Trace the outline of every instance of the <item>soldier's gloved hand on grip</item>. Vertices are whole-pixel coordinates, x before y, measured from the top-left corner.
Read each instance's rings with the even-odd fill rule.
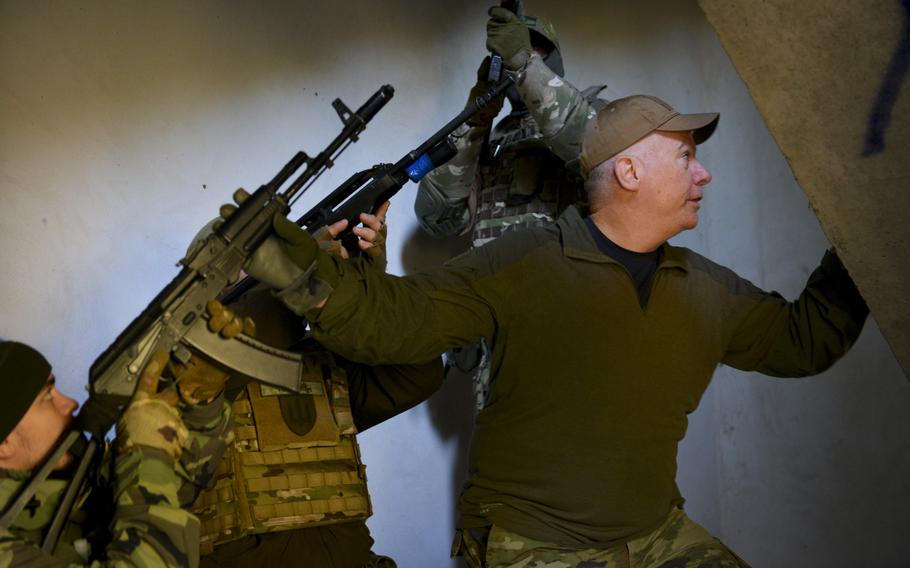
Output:
[[[359,238],[358,245],[365,256],[371,260],[372,264],[381,270],[385,271],[387,265],[386,244],[387,231],[386,218],[390,204],[387,200],[377,210],[375,214],[360,213],[361,227],[356,227],[352,230]]]
[[[249,275],[276,290],[275,294],[289,309],[301,316],[311,308],[321,306],[337,285],[339,276],[333,261],[330,256],[322,252],[312,236],[293,222],[280,215],[273,217],[274,234],[268,237],[256,250],[247,262],[244,268]],[[228,219],[237,208],[232,205],[223,205],[220,210],[222,219]],[[234,200],[241,205],[250,195],[241,188],[234,193]]]
[[[171,360],[171,373],[176,380],[181,398],[190,405],[210,402],[221,393],[227,380],[230,376],[229,372],[194,351],[191,358],[184,364]],[[255,336],[255,323],[250,317],[242,318],[213,298],[205,305],[209,316],[207,324],[208,330],[226,339],[232,339],[242,332],[250,337]]]
[[[377,210],[375,214],[361,213],[359,217],[362,225],[351,230],[358,238],[357,243],[364,256],[370,260],[372,265],[384,271],[387,265],[386,246],[387,226],[385,221],[390,204],[387,200]],[[315,232],[313,236],[322,251],[335,257],[345,259],[349,258],[349,253],[337,237],[348,225],[348,220],[340,220],[331,225],[322,227]]]
[[[504,67],[511,71],[517,71],[526,65],[532,52],[532,48],[529,30],[518,16],[505,8],[496,6],[489,9],[490,18],[487,23],[487,37],[486,46],[489,51],[501,55]]]
[[[284,289],[291,285],[315,259],[319,247],[309,234],[281,215],[276,215],[273,219],[273,226],[275,233],[264,241],[247,262],[244,270],[251,276],[275,289]],[[229,203],[221,206],[219,212],[222,219],[228,220],[238,207]],[[249,197],[249,193],[240,187],[232,196],[238,205],[242,205]]]
[[[469,126],[485,128],[491,126],[495,118],[499,113],[503,106],[505,96],[504,93],[480,109],[470,118],[466,122]],[[485,93],[494,86],[488,80],[491,59],[488,55],[481,63],[477,72],[477,81],[470,91],[467,105],[472,104],[477,98]]]
[[[169,356],[166,352],[157,352],[152,356],[141,374],[135,395],[117,424],[117,445],[122,451],[137,446],[141,446],[161,450],[176,461],[180,458],[189,434],[177,407],[178,397],[176,392],[170,389],[157,393],[160,376],[167,363]]]
[[[220,301],[213,299],[208,302],[206,306],[206,310],[209,316],[207,327],[210,332],[218,334],[225,339],[232,339],[241,333],[250,336],[255,336],[255,323],[251,317],[241,317],[237,315],[231,310],[223,305]]]

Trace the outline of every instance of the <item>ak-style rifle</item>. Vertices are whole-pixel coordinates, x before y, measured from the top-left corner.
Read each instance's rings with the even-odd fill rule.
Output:
[[[418,182],[428,173],[453,158],[457,151],[448,136],[482,108],[500,96],[513,83],[513,79],[508,76],[499,83],[467,105],[465,109],[417,147],[392,164],[382,163],[354,174],[298,219],[295,223],[312,233],[322,227],[344,219],[348,221],[347,227],[339,236],[351,252],[359,252],[356,245],[346,242],[345,238],[359,221],[359,215],[364,212],[371,213],[397,193],[409,181]],[[226,293],[222,300],[226,304],[231,303],[251,289],[256,283],[255,279],[247,277]]]
[[[299,354],[273,348],[242,334],[228,341],[207,330],[206,304],[234,282],[249,257],[272,232],[273,217],[277,214],[286,215],[294,197],[308,188],[363,131],[369,122],[394,95],[394,89],[386,84],[355,112],[351,112],[339,98],[332,102],[344,125],[341,133],[317,156],[311,157],[301,151],[297,152],[272,180],[262,186],[221,226],[208,235],[181,260],[182,269],[94,362],[89,375],[89,398],[76,416],[73,430],[60,440],[51,454],[0,515],[0,526],[9,527],[48,476],[59,459],[76,444],[84,441],[83,432],[89,435],[75,472],[42,544],[42,550],[52,553],[84,480],[104,438],[131,400],[144,367],[155,352],[164,351],[185,363],[193,350],[251,379],[295,392],[302,391],[304,365]],[[302,168],[303,172],[282,191],[282,187]]]

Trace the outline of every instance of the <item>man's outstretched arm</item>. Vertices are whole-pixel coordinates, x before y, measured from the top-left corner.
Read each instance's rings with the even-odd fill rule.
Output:
[[[742,316],[738,318],[723,362],[737,368],[780,377],[798,377],[817,374],[827,369],[848,351],[860,334],[869,310],[854,283],[834,252],[828,251],[817,269],[811,274],[803,291],[797,300],[788,302],[775,293],[763,293],[750,284],[742,289],[737,302],[737,310]]]

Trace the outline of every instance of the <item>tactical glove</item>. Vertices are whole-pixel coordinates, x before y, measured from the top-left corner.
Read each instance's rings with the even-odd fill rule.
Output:
[[[254,252],[244,267],[245,271],[254,278],[276,290],[275,295],[296,314],[302,315],[310,309],[320,306],[329,296],[338,282],[339,274],[332,258],[320,250],[319,246],[310,234],[280,214],[276,214],[273,220],[274,234],[269,236]],[[221,207],[220,212],[222,219],[228,219],[238,207],[228,204]],[[236,191],[233,197],[237,204],[242,204],[250,195],[241,188]]]
[[[387,263],[385,247],[387,232],[385,218],[391,202],[385,201],[374,214],[361,213],[360,217],[363,227],[354,227],[353,232],[358,238],[358,245],[364,256],[370,260],[373,265],[384,271]],[[317,243],[320,250],[334,257],[344,259],[349,259],[349,252],[337,237],[347,226],[347,220],[342,220],[327,226],[320,227],[312,236]]]
[[[179,459],[189,434],[187,429],[176,406],[178,400],[177,393],[170,389],[157,393],[160,376],[168,360],[168,354],[164,352],[156,352],[150,359],[142,373],[133,399],[117,423],[117,443],[121,450],[126,450],[135,446],[139,446],[161,450],[175,460]]]
[[[487,128],[491,126],[493,121],[502,109],[505,97],[504,93],[480,109],[471,117],[465,122],[470,126],[474,127]],[[480,96],[486,93],[493,85],[487,81],[490,65],[491,58],[487,55],[481,63],[477,72],[477,81],[470,91],[467,103],[468,105],[472,103]]]
[[[277,214],[273,219],[274,235],[270,236],[254,253],[248,261],[245,267],[246,272],[258,280],[276,289],[284,289],[292,285],[317,258],[319,247],[311,235],[283,216]]]
[[[194,351],[191,358],[184,364],[171,360],[170,373],[176,379],[180,395],[185,402],[192,405],[209,402],[221,393],[230,375],[227,371],[216,365]],[[251,337],[255,335],[255,325],[251,317],[242,318],[216,300],[210,300],[206,306],[209,317],[207,324],[208,329],[226,339],[232,339],[242,332]]]
[[[340,240],[336,240],[328,226],[321,227],[312,235],[320,250],[330,255],[339,258],[346,259],[350,256]]]
[[[316,259],[319,248],[315,240],[308,233],[280,214],[276,214],[273,220],[274,235],[269,236],[257,249],[248,261],[244,268],[248,274],[274,289],[282,290],[293,284]],[[224,220],[228,220],[238,207],[232,204],[225,204],[220,207],[220,217]],[[249,197],[249,193],[240,187],[233,195],[235,202],[241,206]]]
[[[496,5],[489,10],[490,18],[487,23],[487,37],[486,46],[489,51],[499,54],[502,58],[504,67],[511,71],[517,71],[526,65],[532,52],[530,34],[528,29],[519,17],[512,12]]]
[[[374,231],[374,235],[372,240],[362,237],[361,240],[365,240],[373,244],[373,246],[362,251],[371,260],[372,264],[381,270],[385,271],[387,264],[386,248],[387,226],[384,220],[382,220],[379,227],[378,231]]]

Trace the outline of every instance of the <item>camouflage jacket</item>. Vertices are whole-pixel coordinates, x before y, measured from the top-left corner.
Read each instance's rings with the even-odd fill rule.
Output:
[[[558,76],[535,54],[516,78],[517,88],[529,111],[527,115],[510,115],[498,123],[491,133],[488,127],[461,126],[451,136],[459,153],[449,162],[428,174],[421,183],[415,207],[420,224],[427,233],[439,238],[460,235],[475,227],[475,247],[500,234],[496,228],[505,223],[516,226],[530,226],[551,220],[567,206],[576,202],[581,192],[581,179],[575,172],[583,134],[589,120],[597,114],[592,99],[604,86],[595,86],[582,92]],[[573,187],[551,187],[569,184]],[[504,216],[513,219],[500,222]]]
[[[212,479],[218,463],[233,435],[230,407],[220,397],[211,404],[192,408],[183,414],[184,422],[190,431],[190,438],[178,464],[160,450],[138,446],[121,453],[107,452],[77,501],[53,556],[40,551],[39,544],[52,519],[67,484],[65,479],[47,479],[9,530],[0,529],[0,567],[19,566],[136,566],[198,566],[199,521],[187,508]],[[28,472],[17,470],[0,470],[0,505],[4,507],[29,476]]]

